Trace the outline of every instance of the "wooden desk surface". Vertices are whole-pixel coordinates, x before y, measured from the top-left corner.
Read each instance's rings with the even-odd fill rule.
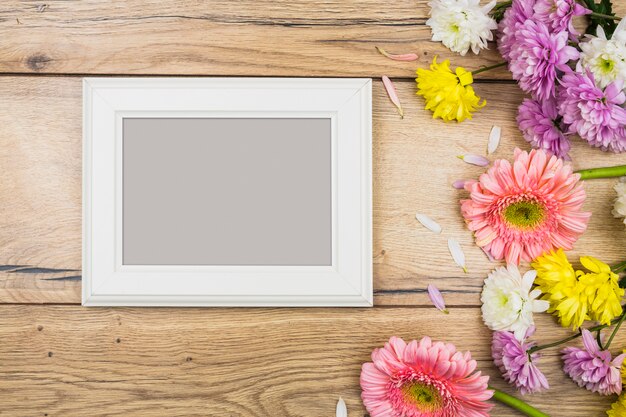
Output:
[[[455,157],[464,152],[483,153],[492,124],[503,126],[502,143],[494,157],[510,158],[515,147],[528,148],[517,129],[514,115],[523,96],[504,71],[486,73],[475,88],[489,103],[473,120],[457,125],[433,120],[416,94],[413,79],[416,66],[425,66],[435,54],[471,69],[501,61],[494,50],[459,58],[429,39],[426,1],[293,1],[275,0],[215,1],[61,0],[33,1],[4,0],[0,6],[0,327],[0,416],[332,416],[338,396],[345,397],[351,417],[364,415],[358,382],[361,363],[369,359],[369,352],[394,334],[408,338],[431,337],[455,343],[462,350],[471,350],[496,387],[508,389],[492,366],[489,352],[490,332],[482,325],[478,301],[483,279],[493,266],[475,245],[460,216],[458,200],[463,194],[449,186],[457,178],[477,177],[483,169],[466,165]],[[373,309],[88,309],[80,307],[81,227],[81,77],[85,75],[201,75],[374,77],[374,237],[375,305]],[[611,263],[626,258],[626,233],[621,222],[611,216],[614,180],[588,181],[586,208],[594,213],[588,230],[570,255],[591,254]],[[541,362],[553,389],[527,399],[554,417],[600,417],[613,399],[592,395],[564,377],[554,349]],[[572,153],[575,169],[626,163],[626,155],[606,154],[575,140]],[[467,253],[469,274],[465,275],[450,261],[445,240],[450,236],[458,237]],[[400,120],[379,82],[382,74],[394,78],[407,116]],[[451,315],[439,314],[430,304],[424,290],[429,282],[436,282],[451,307]],[[538,338],[549,341],[565,334],[548,315],[540,315]],[[417,52],[421,60],[411,63],[389,61],[378,54],[373,46],[381,46],[393,52]],[[435,217],[444,227],[443,236],[432,235],[414,220],[418,211]],[[492,415],[510,417],[519,415],[498,405]],[[626,5],[615,2],[620,15],[626,13]],[[619,340],[626,348],[626,335]]]

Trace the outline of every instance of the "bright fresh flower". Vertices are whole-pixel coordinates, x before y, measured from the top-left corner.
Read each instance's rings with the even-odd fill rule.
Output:
[[[516,338],[521,341],[525,336],[529,328],[534,325],[533,312],[545,312],[549,307],[549,302],[537,299],[541,294],[541,290],[531,290],[537,272],[531,269],[522,277],[516,265],[508,265],[507,268],[501,267],[496,268],[485,280],[481,297],[483,321],[492,330],[500,331],[504,330],[514,332]]]
[[[442,42],[447,48],[464,56],[470,48],[474,54],[478,54],[480,50],[488,47],[488,41],[494,40],[492,30],[497,29],[497,22],[488,14],[496,4],[495,0],[481,7],[480,0],[433,0],[428,3],[431,8],[430,17],[426,23],[432,30],[432,40]]]
[[[626,94],[622,91],[624,83],[620,80],[611,83],[603,90],[595,84],[593,73],[587,72],[586,74],[574,73],[564,75],[561,81],[561,87],[559,91],[559,111],[563,118],[563,122],[569,126],[569,131],[577,134],[593,146],[600,147],[603,151],[610,150],[616,152],[626,152],[626,110],[622,106],[626,100]]]
[[[604,88],[614,81],[619,80],[626,83],[626,20],[622,20],[613,34],[611,39],[608,40],[602,27],[598,25],[597,32],[597,37],[586,35],[587,41],[579,44],[582,51],[579,72],[583,72],[586,69],[592,72],[599,87]]]
[[[537,353],[528,355],[527,351],[536,345],[536,342],[519,341],[512,332],[501,331],[493,333],[492,350],[492,354],[495,364],[501,372],[505,380],[516,387],[523,394],[539,392],[549,388],[548,381],[542,372],[537,368],[536,364],[541,356]],[[528,329],[524,339],[531,337],[535,330],[534,326]]]
[[[575,271],[567,259],[565,253],[561,248],[556,251],[550,251],[537,258],[531,265],[537,272],[535,283],[540,290],[545,295],[541,298],[550,302],[551,306],[548,312],[554,313],[558,316],[563,327],[571,327],[575,330],[581,326],[587,317],[587,304],[586,299],[581,301],[580,297],[575,297],[582,292],[577,288],[578,282]]]
[[[473,80],[472,74],[459,66],[454,74],[450,69],[450,63],[448,59],[439,65],[435,56],[429,70],[421,68],[417,70],[417,95],[423,96],[426,102],[425,108],[433,112],[433,118],[440,118],[446,121],[456,120],[460,122],[472,117],[472,113],[485,106],[486,102],[480,102],[480,98],[476,95],[472,86]]]
[[[622,383],[620,375],[620,370],[626,354],[622,354],[613,359],[610,352],[605,350],[601,350],[593,334],[586,329],[582,329],[582,335],[584,348],[568,347],[562,350],[564,365],[564,370],[579,386],[602,395],[620,394],[622,390]]]
[[[544,23],[532,20],[526,20],[523,24],[518,26],[516,36],[516,41],[509,54],[510,58],[509,67],[514,79],[519,81],[520,88],[539,100],[543,101],[555,96],[557,76],[561,73],[572,72],[567,62],[578,59],[579,54],[576,48],[568,45],[568,33],[564,31],[552,33]]]
[[[618,183],[616,184],[614,188],[617,194],[617,197],[614,205],[613,214],[616,218],[624,218],[624,223],[626,226],[626,177],[622,177]]]
[[[608,417],[626,417],[626,395],[620,395],[616,401],[612,404],[611,409],[607,411]]]
[[[562,122],[562,118],[558,113],[556,104],[553,99],[545,100],[540,103],[536,100],[530,99],[525,99],[519,107],[517,122],[525,140],[530,143],[533,148],[538,149],[542,149],[560,158],[569,159],[568,153],[570,149],[570,142],[563,131],[567,129]]]
[[[513,0],[511,6],[505,12],[502,20],[500,21],[499,26],[498,49],[505,60],[510,62],[510,53],[517,41],[516,37],[518,29],[526,20],[534,16],[534,12],[533,8],[535,4],[536,0]]]
[[[559,247],[569,250],[577,239],[585,230],[591,213],[583,212],[582,208],[586,195],[578,174],[573,174],[571,167],[555,156],[550,157],[544,150],[533,150],[529,153],[516,149],[513,164],[506,160],[496,160],[491,168],[485,173],[481,175],[479,181],[466,181],[465,188],[470,194],[470,198],[461,202],[461,210],[470,230],[474,232],[476,243],[497,260],[505,259],[508,264],[519,264],[521,260],[531,261],[545,252]]]
[[[581,257],[580,262],[591,272],[575,271],[567,259],[563,251],[559,249],[558,251],[547,253],[535,260],[532,265],[538,274],[535,283],[544,295],[541,298],[550,302],[550,308],[547,312],[554,313],[558,316],[563,327],[570,327],[575,330],[581,327],[584,321],[590,319],[598,321],[602,324],[610,324],[612,320],[620,315],[622,311],[620,301],[624,294],[624,290],[619,288],[617,275],[610,271],[610,267],[597,259],[590,257]]]
[[[587,9],[581,5],[575,0],[538,0],[534,6],[535,16],[541,21],[548,26],[555,32],[567,31],[571,40],[576,42],[579,34],[574,27],[573,22],[573,17],[582,16],[591,13],[591,10]]]
[[[363,364],[360,380],[363,403],[372,417],[388,417],[392,416],[413,417],[489,417],[488,412],[492,406],[487,402],[494,394],[487,386],[489,377],[475,371],[477,365],[469,352],[457,352],[453,344],[432,341],[427,336],[419,341],[414,340],[408,343],[397,337],[392,337],[383,348],[374,350],[372,354],[372,362]]]
[[[619,287],[619,276],[611,271],[610,266],[590,256],[580,258],[582,265],[591,272],[585,273],[578,271],[577,276],[580,283],[584,286],[584,290],[589,301],[589,315],[591,319],[597,321],[601,324],[610,324],[613,319],[621,315],[622,311],[621,300],[624,295],[625,290]]]

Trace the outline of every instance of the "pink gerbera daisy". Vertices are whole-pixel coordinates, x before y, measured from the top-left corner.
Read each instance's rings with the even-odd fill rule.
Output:
[[[488,412],[492,406],[486,402],[494,394],[487,386],[489,378],[476,371],[476,361],[471,359],[470,353],[457,352],[454,345],[440,342],[432,342],[430,338],[425,337],[419,341],[414,340],[408,343],[397,337],[392,337],[382,349],[376,349],[372,354],[372,362],[363,364],[360,380],[362,391],[362,399],[371,417],[489,417]]]
[[[516,149],[513,164],[506,160],[496,160],[486,173],[481,175],[479,181],[466,181],[465,188],[470,194],[470,198],[461,201],[462,213],[470,230],[474,232],[476,243],[496,260],[506,259],[507,263],[519,264],[521,260],[530,261],[547,251],[559,248],[570,250],[577,239],[586,229],[591,213],[581,211],[586,195],[578,174],[574,174],[571,167],[556,156],[551,156],[543,150],[533,150],[529,153]]]

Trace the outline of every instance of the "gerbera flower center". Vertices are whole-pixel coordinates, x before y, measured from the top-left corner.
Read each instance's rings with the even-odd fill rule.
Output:
[[[545,208],[539,202],[533,201],[520,201],[507,206],[503,213],[503,216],[506,221],[513,226],[523,229],[534,228],[544,220],[545,214]]]
[[[431,412],[440,409],[443,404],[443,399],[436,387],[420,381],[412,381],[402,387],[402,391],[406,401],[412,402],[420,411],[427,411]]]

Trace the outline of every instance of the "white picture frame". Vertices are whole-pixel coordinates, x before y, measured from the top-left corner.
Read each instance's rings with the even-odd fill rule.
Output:
[[[227,78],[107,78],[83,78],[83,228],[82,305],[87,306],[336,306],[368,307],[373,305],[372,264],[372,186],[371,79]],[[327,265],[128,265],[123,263],[122,253],[124,226],[122,221],[123,189],[123,125],[125,118],[330,118],[331,141],[332,261]]]

